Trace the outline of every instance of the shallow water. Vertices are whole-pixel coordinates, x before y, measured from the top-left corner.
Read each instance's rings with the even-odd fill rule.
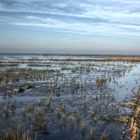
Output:
[[[140,63],[135,63],[137,64],[133,64],[134,66],[131,71],[126,73],[125,76],[121,77],[122,78],[117,79],[118,85],[111,83],[110,82],[110,87],[113,87],[115,91],[111,94],[114,94],[116,98],[116,100],[120,102],[121,101],[123,101],[126,97],[130,97],[132,94],[133,93],[138,91],[140,83]]]
[[[137,91],[139,87],[140,83],[140,63],[132,63],[109,61],[111,62],[97,61],[93,61],[98,59],[102,60],[105,57],[77,56],[39,56],[25,55],[21,56],[2,56],[1,61],[3,64],[1,72],[1,76],[3,76],[5,71],[9,71],[12,73],[9,77],[7,85],[7,89],[2,88],[0,95],[7,90],[12,94],[7,97],[0,96],[0,103],[1,107],[9,100],[10,104],[15,99],[17,104],[16,113],[16,117],[11,118],[14,119],[21,115],[23,110],[30,107],[35,109],[38,108],[45,109],[46,112],[44,112],[43,117],[46,117],[49,121],[48,131],[50,132],[50,135],[42,134],[42,129],[37,131],[38,135],[38,140],[42,139],[55,140],[63,139],[76,140],[81,140],[81,130],[76,124],[75,111],[80,113],[81,120],[86,122],[87,128],[87,135],[85,136],[85,140],[89,140],[89,130],[92,125],[93,127],[93,118],[91,118],[94,110],[96,110],[96,106],[98,102],[98,105],[96,115],[97,118],[105,114],[115,116],[119,115],[120,112],[116,109],[115,109],[110,106],[114,103],[120,102],[126,99],[131,97],[133,91]],[[111,137],[116,137],[115,140],[119,140],[120,135],[121,131],[122,125],[114,123],[104,123],[100,121],[97,121],[96,132],[96,139],[99,139],[101,133],[107,131],[111,132]],[[29,84],[33,84],[36,86],[30,89],[27,89],[23,92],[13,94],[13,88],[26,87],[28,83]],[[98,88],[95,81],[99,78],[107,78],[107,83],[103,86]],[[52,102],[52,111],[48,109],[44,105],[44,101],[51,98]],[[61,119],[57,118],[58,114],[57,110],[62,104],[64,107],[64,111]],[[29,112],[25,112],[27,119],[31,114],[35,119],[34,113]],[[19,78],[17,82],[13,83],[13,77],[17,77]],[[83,61],[86,59],[95,59],[91,61]],[[74,124],[73,132],[71,130],[72,124]],[[10,65],[16,62],[16,65]],[[4,121],[3,124],[7,123],[7,121]],[[70,59],[72,61],[64,61]],[[9,64],[8,68],[6,64]],[[109,105],[105,107],[107,103]],[[67,116],[67,119],[64,117]]]

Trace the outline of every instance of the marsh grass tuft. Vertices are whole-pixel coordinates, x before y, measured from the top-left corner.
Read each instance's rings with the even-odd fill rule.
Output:
[[[31,131],[25,131],[21,128],[19,129],[7,128],[9,129],[0,130],[0,140],[36,140],[36,138],[33,138],[31,137],[29,132]]]

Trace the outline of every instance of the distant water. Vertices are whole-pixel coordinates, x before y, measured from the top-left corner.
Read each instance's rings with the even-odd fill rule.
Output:
[[[140,53],[139,55],[131,54],[123,54],[125,55],[121,54],[59,54],[55,53],[51,54],[52,53],[47,54],[39,53],[0,53],[0,56],[80,56],[78,57],[82,56],[83,58],[83,56],[87,57],[91,56],[89,57],[98,57],[113,56],[131,56],[140,57]]]
[[[29,59],[34,60],[57,60],[55,61],[60,60],[77,60],[75,61],[79,60],[83,61],[84,60],[105,60],[103,59],[107,56],[124,56],[122,55],[106,55],[92,54],[94,55],[90,54],[42,54],[28,53],[30,54],[26,53],[0,53],[0,60],[13,60],[15,59],[20,61],[21,60],[31,60]],[[140,55],[124,55],[127,56],[131,56],[140,57]]]

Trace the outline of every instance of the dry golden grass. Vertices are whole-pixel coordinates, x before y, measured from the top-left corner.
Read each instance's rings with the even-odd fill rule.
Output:
[[[140,57],[135,57],[137,56],[133,57],[135,56],[107,56],[105,59],[105,60],[110,61],[121,61],[134,62],[140,62]]]

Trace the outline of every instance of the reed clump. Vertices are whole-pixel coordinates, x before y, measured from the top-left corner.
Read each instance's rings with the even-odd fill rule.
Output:
[[[9,128],[7,129],[1,130],[0,133],[0,140],[35,140],[35,138],[33,139],[30,135],[30,131],[24,131],[22,127],[21,129],[16,128],[18,129]]]

